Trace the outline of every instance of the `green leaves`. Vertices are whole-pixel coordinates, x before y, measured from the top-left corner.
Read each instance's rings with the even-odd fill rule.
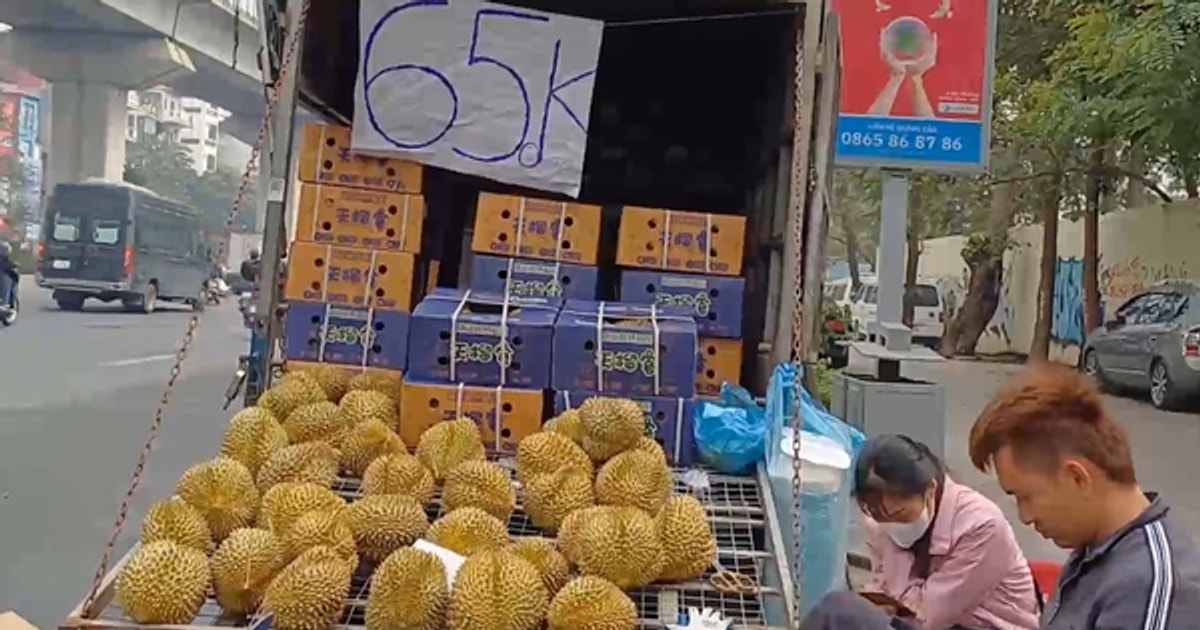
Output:
[[[159,194],[194,206],[205,215],[208,230],[213,233],[222,231],[241,182],[241,176],[219,169],[198,174],[194,168],[190,154],[179,144],[162,135],[149,135],[136,142],[127,142],[125,176],[127,182],[143,186]],[[234,226],[235,230],[248,231],[255,227],[253,203],[244,203]]]

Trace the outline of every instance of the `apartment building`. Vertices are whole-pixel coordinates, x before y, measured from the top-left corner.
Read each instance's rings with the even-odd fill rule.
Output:
[[[220,124],[229,113],[203,100],[179,96],[165,85],[146,90],[129,92],[126,131],[126,138],[130,141],[141,141],[149,135],[160,136],[178,144],[189,153],[193,167],[199,173],[215,170],[218,166]]]

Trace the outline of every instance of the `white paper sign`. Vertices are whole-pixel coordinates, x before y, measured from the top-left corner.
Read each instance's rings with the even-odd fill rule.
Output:
[[[394,156],[526,187],[578,196],[582,175],[589,115],[604,23],[473,0],[361,0],[361,50],[352,145],[353,151]]]

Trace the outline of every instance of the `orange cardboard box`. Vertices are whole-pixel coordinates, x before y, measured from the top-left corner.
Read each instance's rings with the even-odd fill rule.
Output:
[[[514,452],[522,439],[541,430],[544,406],[544,396],[542,390],[530,390],[502,387],[485,387],[419,382],[405,382],[400,417],[400,435],[406,444],[416,445],[422,433],[439,422],[467,417],[475,421],[480,429],[487,450]]]
[[[420,253],[425,211],[424,197],[420,196],[318,184],[302,184],[300,190],[296,237],[297,241],[387,251],[398,251]]]
[[[742,269],[746,223],[745,217],[628,206],[623,209],[620,223],[616,261],[621,266],[678,271],[711,275],[739,276]]]
[[[349,306],[411,312],[418,295],[419,284],[414,254],[400,252],[382,252],[310,243],[294,243],[290,253],[284,294],[286,299]]]
[[[696,395],[704,397],[718,397],[723,383],[727,381],[733,384],[740,384],[743,355],[743,345],[740,339],[700,338],[698,343],[699,351],[698,370],[696,384]]]
[[[299,178],[302,182],[327,184],[411,194],[419,194],[422,190],[423,165],[394,158],[383,158],[351,153],[351,128],[313,123],[305,126],[303,131],[299,165]]]
[[[479,198],[473,236],[472,249],[475,253],[556,261],[587,265],[597,265],[600,238],[601,206],[486,193],[481,193]]]
[[[326,364],[288,360],[284,367],[285,372],[298,372],[312,369],[322,366],[338,368],[354,376],[365,373],[378,377],[382,381],[388,381],[389,385],[394,384],[395,389],[387,394],[399,402],[402,393],[403,383],[403,372],[396,370],[392,370],[370,367],[359,367],[337,364]],[[399,428],[394,423],[393,429]]]

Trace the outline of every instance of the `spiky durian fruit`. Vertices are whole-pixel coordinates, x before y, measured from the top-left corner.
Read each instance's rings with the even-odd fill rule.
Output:
[[[506,524],[480,509],[472,507],[464,507],[450,512],[433,523],[426,534],[426,539],[430,542],[464,556],[470,556],[485,550],[501,548],[508,543],[508,534]]]
[[[565,585],[551,601],[547,614],[548,630],[635,630],[638,626],[638,613],[635,603],[613,583],[596,576],[580,576]]]
[[[399,494],[411,496],[423,505],[427,505],[433,498],[436,488],[433,476],[420,462],[417,458],[406,453],[395,453],[380,457],[372,462],[364,472],[360,488],[365,495],[390,494]]]
[[[273,616],[273,627],[277,630],[327,630],[337,622],[349,592],[355,564],[348,562],[337,552],[326,547],[316,547],[307,551],[281,571],[269,584],[262,602],[262,609]]]
[[[477,507],[506,523],[516,506],[516,493],[508,472],[494,463],[483,461],[468,461],[455,466],[447,473],[444,485],[442,498],[445,509],[452,511],[461,507]]]
[[[315,511],[304,514],[280,537],[284,545],[285,557],[290,562],[309,549],[317,547],[324,547],[334,551],[347,561],[356,558],[356,547],[354,535],[349,522],[348,509],[343,507],[338,509]]]
[[[331,490],[323,486],[307,482],[284,482],[275,485],[263,495],[261,509],[258,520],[259,526],[280,535],[288,531],[295,521],[305,514],[314,511],[339,509],[345,506],[346,502]]]
[[[652,438],[643,435],[637,442],[632,449],[647,452],[653,455],[665,465],[667,464],[667,459],[666,454],[662,446]]]
[[[374,460],[384,455],[407,452],[407,448],[401,438],[387,425],[377,419],[369,419],[356,425],[346,433],[342,440],[340,450],[340,462],[342,469],[352,476],[360,477]]]
[[[296,482],[310,482],[326,487],[331,487],[337,478],[339,455],[338,451],[325,442],[309,442],[290,446],[275,453],[264,463],[257,476],[257,485],[264,492],[279,483],[291,481]]]
[[[257,610],[268,585],[273,577],[285,566],[284,546],[275,534],[265,529],[242,528],[232,532],[214,553],[210,561],[213,578],[213,588],[217,601],[225,612],[234,615],[250,615]]]
[[[207,553],[212,537],[210,530],[202,512],[178,497],[174,497],[165,501],[158,502],[150,507],[143,519],[141,541],[143,545],[163,540],[169,541]]]
[[[413,544],[427,532],[429,524],[423,505],[411,497],[400,495],[372,495],[365,496],[351,504],[348,510],[348,519],[359,552],[364,558],[376,562],[382,561],[395,551]]]
[[[664,557],[662,546],[652,517],[638,508],[626,507],[609,507],[596,513],[580,525],[575,551],[579,557],[578,565],[582,574],[602,577],[610,581],[623,590],[645,586],[657,579],[663,567]]]
[[[339,413],[343,426],[352,427],[371,419],[379,420],[394,430],[398,430],[397,402],[382,392],[370,390],[352,390],[343,397],[339,405]]]
[[[700,579],[717,559],[717,541],[708,520],[707,512],[698,500],[690,496],[682,495],[671,498],[655,518],[656,526],[664,551],[664,565],[657,579],[672,582]]]
[[[641,450],[631,450],[617,455],[602,466],[596,477],[595,489],[597,502],[601,504],[636,507],[654,515],[660,510],[670,496],[674,486],[673,475],[665,463],[652,453]]]
[[[581,417],[578,410],[573,409],[569,409],[546,422],[543,426],[543,431],[561,434],[569,438],[577,444],[582,443],[585,433]]]
[[[592,506],[594,502],[593,485],[589,469],[568,466],[551,473],[533,476],[525,482],[523,505],[524,510],[535,527],[550,532],[558,530],[564,519],[577,510]]]
[[[303,405],[310,404],[327,400],[325,394],[320,385],[311,375],[301,372],[287,374],[278,382],[262,394],[257,402],[257,406],[267,410],[277,419],[283,422],[289,417],[293,410]]]
[[[531,564],[512,553],[501,550],[489,550],[468,558],[459,569],[450,598],[449,630],[537,630],[543,621],[548,604],[548,595],[537,571]]]
[[[510,552],[514,553],[534,566],[537,570],[549,595],[553,597],[563,586],[568,580],[570,567],[568,562],[550,540],[534,537],[524,537],[517,540],[506,548]]]
[[[465,461],[484,460],[486,456],[480,432],[476,424],[468,418],[439,422],[425,431],[420,438],[416,450],[416,455],[421,462],[433,475],[436,480],[441,481],[450,469]]]
[[[449,591],[444,565],[435,554],[412,548],[403,548],[389,555],[379,566],[373,575],[366,611],[366,630],[440,630],[444,627],[449,601]]]
[[[401,398],[402,383],[400,377],[385,373],[368,371],[357,375],[350,382],[350,391],[373,391],[382,393],[398,404]]]
[[[349,390],[351,381],[354,375],[352,371],[344,367],[328,364],[319,364],[302,367],[296,371],[311,375],[322,389],[329,401],[337,404]]]
[[[324,441],[335,445],[341,437],[345,430],[338,412],[338,406],[328,400],[304,405],[298,407],[283,421],[282,425],[288,436],[290,443],[297,444],[313,441]]]
[[[208,562],[204,552],[165,540],[151,543],[138,548],[119,574],[114,588],[117,601],[125,613],[138,624],[171,625],[188,625],[194,620],[204,602],[211,580]]]
[[[273,414],[259,407],[249,407],[235,414],[225,432],[220,450],[220,454],[240,462],[253,474],[257,474],[262,465],[271,455],[287,446],[289,442],[287,433]]]
[[[564,434],[549,432],[540,432],[528,436],[519,442],[516,461],[517,478],[523,483],[533,476],[553,472],[564,466],[577,466],[587,471],[590,476],[593,469],[592,461],[584,450]]]
[[[574,510],[566,515],[558,529],[557,541],[559,549],[567,560],[573,565],[578,565],[580,557],[580,533],[585,522],[612,508],[600,506],[593,506]]]
[[[250,472],[244,465],[232,459],[221,457],[193,466],[184,472],[176,487],[176,494],[203,514],[215,542],[220,542],[234,530],[252,525],[258,511],[260,496]]]
[[[645,433],[645,415],[639,403],[628,399],[595,397],[585,400],[578,410],[583,430],[581,445],[591,458],[597,462],[606,461],[620,453],[634,447],[638,441]]]

